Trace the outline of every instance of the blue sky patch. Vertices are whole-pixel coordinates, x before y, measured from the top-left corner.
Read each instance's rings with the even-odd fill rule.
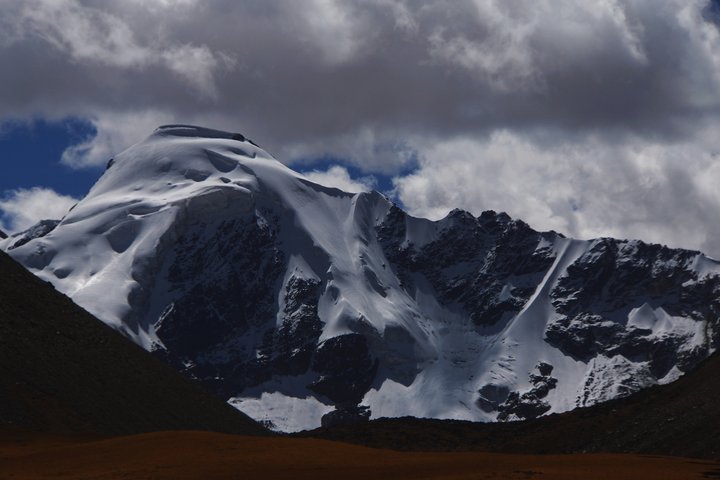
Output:
[[[40,186],[51,188],[59,193],[79,198],[86,194],[102,173],[102,168],[94,168],[74,169],[59,162],[64,150],[70,146],[78,143],[94,135],[95,131],[91,124],[80,119],[68,119],[57,122],[38,120],[28,123],[7,122],[0,128],[0,151],[3,173],[0,177],[0,196],[4,196],[10,190]]]

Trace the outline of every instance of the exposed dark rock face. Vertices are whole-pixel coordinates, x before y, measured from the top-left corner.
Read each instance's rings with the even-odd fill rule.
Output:
[[[4,239],[8,238],[8,235],[4,232],[1,230],[0,231],[0,239]]]
[[[210,228],[203,223],[191,228],[176,241],[167,270],[170,284],[168,293],[175,298],[164,307],[156,328],[164,347],[155,350],[189,375],[201,381],[220,396],[231,396],[279,376],[299,376],[309,374],[305,387],[334,403],[357,404],[370,387],[377,369],[377,362],[370,353],[365,337],[356,334],[344,335],[319,343],[323,325],[318,315],[318,301],[322,292],[320,280],[291,275],[281,287],[282,307],[278,307],[276,293],[286,267],[286,261],[273,226],[278,219],[260,217],[256,213],[239,220],[224,220]]]
[[[283,375],[300,375],[308,371],[322,330],[322,323],[318,316],[318,304],[320,281],[293,276],[288,281],[285,287],[285,305],[283,309],[282,322],[280,326],[266,331],[263,343],[260,350],[260,363],[276,374]]]
[[[510,419],[512,415],[515,419],[528,419],[535,418],[549,411],[551,407],[549,403],[543,400],[548,394],[550,390],[555,389],[559,380],[551,376],[553,370],[553,366],[544,362],[539,362],[535,369],[536,373],[531,373],[529,377],[532,388],[521,394],[518,392],[513,392],[508,395],[507,400],[495,408],[499,411],[498,420],[502,421]]]
[[[359,403],[363,396],[368,390],[375,376],[377,369],[377,361],[370,355],[366,338],[359,334],[348,334],[329,339],[322,343],[316,353],[313,363],[313,370],[321,375],[310,387],[314,391],[329,398],[336,403]]]
[[[691,263],[698,253],[684,250],[673,250],[663,246],[647,244],[641,242],[601,239],[595,241],[591,248],[569,267],[551,294],[554,300],[553,304],[559,312],[565,315],[616,313],[626,313],[639,301],[648,302],[655,306],[662,306],[675,314],[692,316],[701,301],[693,297],[692,290],[684,283],[697,281],[697,275],[691,268]]]
[[[244,336],[266,331],[274,324],[277,308],[274,296],[275,286],[283,272],[285,259],[276,244],[276,233],[255,215],[250,215],[245,218],[234,220],[223,220],[211,228],[201,224],[187,230],[176,242],[167,272],[168,293],[175,298],[165,306],[155,329],[173,363],[187,373],[213,387],[219,394],[226,396],[269,378],[274,372],[267,368],[266,356],[256,357],[250,346],[241,341]],[[274,356],[277,345],[273,344],[269,353]]]
[[[710,348],[718,348],[717,329],[708,330],[708,342],[688,348],[688,331],[664,331],[660,334],[654,333],[651,324],[634,325],[629,323],[629,316],[633,310],[642,307],[646,310],[645,316],[654,316],[652,310],[660,308],[670,315],[706,322],[710,325],[717,325],[720,314],[720,278],[714,276],[699,278],[692,264],[698,253],[636,242],[600,239],[569,267],[551,293],[553,306],[562,316],[549,324],[546,333],[546,340],[566,353],[585,361],[599,354],[612,358],[617,355],[650,362],[650,369],[656,377],[661,378],[675,365],[683,371],[689,370],[708,355]]]
[[[370,409],[367,407],[354,405],[338,405],[335,410],[324,415],[321,420],[322,427],[335,427],[350,426],[369,421],[370,413]]]
[[[15,240],[8,250],[12,250],[26,244],[32,240],[46,236],[48,234],[54,230],[60,222],[59,220],[42,220],[32,227],[16,235],[17,240]]]
[[[479,391],[478,406],[484,411],[488,413],[496,412],[507,400],[510,394],[510,391],[508,387],[503,385],[486,384]]]
[[[558,235],[553,232],[547,233],[537,233],[523,222],[511,219],[507,214],[487,211],[477,218],[462,210],[453,210],[440,224],[442,228],[437,239],[419,248],[404,242],[406,215],[394,206],[383,224],[377,227],[378,238],[388,259],[392,261],[402,279],[406,279],[406,288],[411,288],[409,280],[411,271],[421,273],[428,279],[445,304],[459,303],[477,325],[492,325],[510,318],[519,312],[533,293],[555,259],[550,243]],[[548,247],[542,247],[544,239]]]

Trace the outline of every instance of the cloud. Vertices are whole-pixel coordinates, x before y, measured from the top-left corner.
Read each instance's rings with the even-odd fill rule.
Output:
[[[129,116],[151,110],[188,122],[205,123],[232,130],[244,129],[279,157],[291,162],[296,152],[318,151],[319,144],[335,150],[353,136],[371,137],[376,145],[408,144],[417,136],[443,139],[456,134],[490,135],[498,129],[527,130],[555,125],[570,134],[598,129],[625,130],[648,136],[684,137],[709,115],[716,117],[720,108],[717,26],[706,20],[706,1],[668,0],[659,5],[633,0],[535,2],[528,0],[505,2],[487,0],[399,2],[384,0],[314,0],[306,3],[275,0],[232,2],[126,2],[10,0],[0,15],[0,61],[15,68],[3,69],[0,117],[39,115],[54,117],[70,115],[98,118],[123,112]],[[400,154],[382,160],[386,169],[403,168],[408,156]],[[357,154],[354,163],[375,168],[372,157]]]
[[[304,173],[304,176],[313,182],[329,187],[337,188],[349,192],[355,193],[371,191],[375,188],[377,183],[375,179],[369,176],[358,178],[352,178],[347,168],[335,165],[324,171],[316,170]]]
[[[0,199],[0,206],[2,229],[9,233],[16,233],[24,230],[34,225],[41,220],[62,218],[78,200],[72,197],[59,194],[50,188],[34,187],[29,189],[20,189],[7,192],[4,197]]]
[[[157,66],[168,69],[205,96],[213,97],[217,94],[214,79],[215,72],[222,68],[231,68],[235,65],[232,57],[223,52],[212,52],[206,45],[174,44],[166,42],[140,42],[130,24],[119,16],[96,7],[85,5],[75,0],[30,0],[25,3],[14,26],[13,34],[17,41],[37,39],[42,40],[72,63],[93,64],[111,68],[137,70]]]
[[[61,162],[73,168],[79,168],[106,165],[111,158],[116,154],[147,136],[160,125],[173,123],[173,117],[167,114],[150,110],[128,113],[123,112],[115,113],[108,113],[95,118],[88,119],[96,132],[80,143],[68,147],[62,154]]]
[[[677,143],[671,146],[629,138],[612,146],[594,137],[569,141],[558,138],[549,132],[539,138],[531,139],[509,132],[499,132],[482,141],[465,138],[455,139],[428,147],[421,158],[418,171],[394,180],[397,196],[414,215],[439,219],[456,207],[464,208],[476,214],[488,209],[506,212],[540,230],[553,229],[578,238],[593,238],[603,236],[638,238],[677,247],[696,248],[717,256],[720,252],[720,191],[716,188],[720,173],[720,141],[710,127],[701,133],[702,142]]]
[[[632,24],[623,5],[616,1],[595,2],[591,4],[568,0],[558,0],[554,2],[535,2],[532,6],[525,2],[493,1],[475,1],[473,14],[478,28],[452,29],[445,25],[435,26],[430,38],[430,56],[437,61],[462,67],[490,88],[504,92],[523,91],[541,93],[553,89],[552,75],[575,63],[582,63],[579,55],[607,61],[610,54],[615,61],[624,59],[629,65],[642,66],[647,63],[647,56],[639,36],[642,30],[641,24]],[[567,54],[565,62],[557,63],[548,56],[557,53]]]
[[[91,120],[98,134],[67,150],[62,161],[74,167],[103,164],[116,152],[144,137],[159,123],[193,123],[244,133],[285,163],[307,165],[311,159],[339,158],[365,172],[394,175],[401,200],[414,212],[438,216],[451,207],[506,210],[540,228],[555,228],[576,236],[612,235],[650,239],[720,253],[712,211],[720,211],[720,202],[710,186],[720,183],[720,173],[712,164],[719,149],[710,132],[720,127],[720,33],[717,0],[616,0],[539,2],[535,0],[308,0],[257,0],[200,2],[195,0],[104,2],[97,0],[6,0],[0,12],[0,62],[9,68],[0,69],[0,124],[10,119],[79,117]]]

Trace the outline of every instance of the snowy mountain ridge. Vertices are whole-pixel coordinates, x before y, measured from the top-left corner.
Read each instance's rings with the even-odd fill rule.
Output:
[[[675,379],[717,349],[720,339],[720,263],[694,252],[617,239],[573,240],[554,232],[537,232],[502,213],[484,212],[479,218],[457,209],[438,222],[411,217],[378,192],[353,194],[316,184],[283,165],[242,135],[189,126],[161,126],[151,137],[116,156],[92,190],[59,223],[51,222],[0,241],[0,247],[93,314],[229,400],[235,407],[278,430],[295,431],[349,418],[406,416],[494,421],[528,418],[591,404]]]

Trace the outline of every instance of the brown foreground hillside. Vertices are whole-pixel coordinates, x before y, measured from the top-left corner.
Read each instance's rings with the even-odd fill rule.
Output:
[[[516,455],[464,452],[429,453],[388,451],[314,439],[267,437],[245,437],[203,432],[162,432],[125,437],[83,441],[49,437],[7,437],[0,441],[0,470],[3,479],[53,479],[58,480],[111,479],[204,479],[208,480],[231,479],[334,479],[350,480],[395,479],[598,479],[631,480],[644,479],[687,480],[720,477],[720,464],[715,462],[652,456],[594,454],[590,455]]]
[[[128,434],[161,430],[185,429],[208,430],[245,434],[264,434],[265,430],[249,418],[190,382],[174,370],[102,323],[45,282],[41,281],[4,253],[0,251],[0,425],[54,432],[89,432],[111,434]]]

